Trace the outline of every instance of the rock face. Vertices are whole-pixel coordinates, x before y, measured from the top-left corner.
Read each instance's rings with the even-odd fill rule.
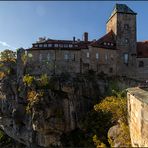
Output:
[[[127,96],[128,98],[128,110],[129,124],[130,130],[131,142],[133,147],[148,147],[148,87],[147,90],[142,89],[138,88],[131,88],[129,89],[128,90]]]
[[[56,81],[55,83],[56,88],[52,89],[39,89],[34,86],[27,87],[22,83],[17,84],[15,77],[6,77],[0,81],[0,116],[1,114],[0,123],[0,128],[2,128],[6,134],[19,142],[24,144],[28,147],[40,147],[61,146],[60,137],[62,134],[73,130],[79,127],[80,121],[92,107],[95,101],[100,95],[98,85],[92,81],[90,81],[85,79],[81,81],[77,80],[73,78],[66,81],[60,80]],[[27,99],[27,92],[35,90],[37,94],[30,103]],[[37,97],[41,91],[44,95],[37,98]]]

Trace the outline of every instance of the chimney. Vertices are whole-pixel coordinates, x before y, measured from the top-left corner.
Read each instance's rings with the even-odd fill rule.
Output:
[[[75,37],[73,37],[73,42],[75,42]]]
[[[88,42],[88,32],[84,32],[83,39],[85,42]]]

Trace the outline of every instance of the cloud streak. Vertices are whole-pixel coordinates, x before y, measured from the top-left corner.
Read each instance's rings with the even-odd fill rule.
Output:
[[[0,45],[7,47],[12,47],[10,45],[5,42],[1,41],[0,40]]]

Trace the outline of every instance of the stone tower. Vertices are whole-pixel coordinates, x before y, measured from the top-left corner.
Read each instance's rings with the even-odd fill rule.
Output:
[[[136,33],[136,13],[127,6],[128,5],[122,4],[116,4],[108,20],[106,25],[106,29],[107,33],[111,31],[111,29],[114,33],[116,41],[116,46],[118,55],[117,62],[117,75],[121,75],[123,76],[127,75],[132,77],[135,76],[136,72],[135,73],[136,65],[136,46],[137,42]]]

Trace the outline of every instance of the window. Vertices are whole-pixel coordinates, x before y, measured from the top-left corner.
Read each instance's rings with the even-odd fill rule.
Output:
[[[96,53],[96,59],[99,59],[99,53]]]
[[[106,53],[105,55],[105,59],[107,62],[108,58],[108,55]]]
[[[39,47],[43,47],[43,45],[41,44],[39,44]]]
[[[39,57],[39,61],[42,61],[42,54],[40,54]]]
[[[115,44],[111,43],[111,47],[112,46]]]
[[[47,60],[50,61],[50,53],[48,53],[47,56]]]
[[[124,64],[128,64],[128,60],[129,56],[128,58],[128,53],[124,53]]]
[[[48,44],[48,47],[52,47],[52,44]]]
[[[110,45],[110,43],[107,44]]]
[[[143,61],[139,61],[139,67],[144,67],[144,62]]]
[[[59,47],[63,47],[63,44],[59,44]]]
[[[108,43],[104,42],[104,46],[105,45]]]
[[[109,68],[109,72],[112,73],[113,72],[113,68],[111,68],[113,67]]]
[[[47,47],[47,44],[44,44],[44,47]]]
[[[78,45],[75,45],[75,47],[78,47]]]
[[[69,44],[69,47],[72,48],[74,46],[71,44]]]
[[[34,47],[38,47],[38,44],[35,44]]]
[[[124,29],[128,30],[129,29],[129,25],[128,24],[124,24]]]
[[[127,37],[125,40],[125,43],[129,43],[129,41]]]
[[[88,51],[86,56],[87,56],[88,59],[90,56]]]
[[[58,44],[54,44],[54,47],[58,47]]]
[[[68,54],[65,54],[64,57],[65,60],[68,60]]]
[[[68,44],[64,44],[64,47],[67,48],[68,48]]]

